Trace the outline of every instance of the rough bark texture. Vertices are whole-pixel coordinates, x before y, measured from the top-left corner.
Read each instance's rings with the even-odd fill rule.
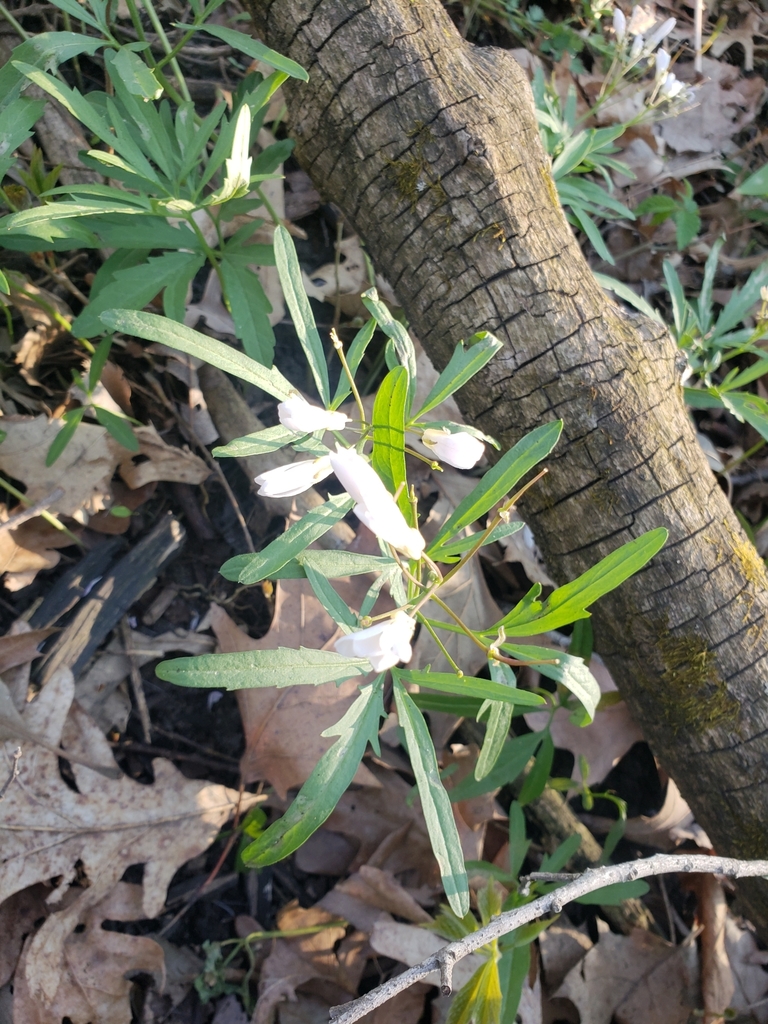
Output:
[[[721,854],[752,858],[768,855],[768,723],[765,572],[701,455],[680,397],[680,359],[670,338],[652,321],[625,313],[608,301],[594,280],[564,219],[540,143],[527,82],[516,62],[502,50],[476,48],[461,39],[437,0],[250,0],[257,30],[267,43],[304,65],[311,84],[289,88],[289,118],[299,158],[324,196],[340,205],[397,293],[414,328],[437,367],[444,366],[456,341],[484,328],[504,339],[506,348],[459,397],[468,420],[510,445],[541,422],[561,416],[566,426],[545,481],[534,489],[523,508],[555,578],[570,580],[620,544],[657,525],[669,528],[670,541],[651,566],[598,605],[594,617],[597,641],[629,705],[662,763],[675,779]],[[763,882],[742,883],[751,916],[768,939],[768,890]]]

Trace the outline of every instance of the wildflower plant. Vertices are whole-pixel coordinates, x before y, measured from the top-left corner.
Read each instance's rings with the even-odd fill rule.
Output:
[[[372,318],[347,348],[333,335],[333,348],[343,371],[337,387],[331,392],[326,355],[301,284],[301,272],[290,235],[281,226],[274,237],[277,265],[288,304],[317,389],[317,401],[307,401],[282,374],[225,345],[161,316],[128,310],[108,310],[100,315],[106,328],[175,347],[258,386],[278,400],[279,424],[213,450],[218,457],[258,455],[291,445],[300,457],[290,465],[258,476],[262,494],[295,495],[333,474],[345,489],[309,511],[260,552],[233,556],[220,568],[223,576],[244,585],[288,578],[307,578],[317,598],[341,631],[334,650],[274,649],[176,659],[159,664],[158,676],[184,686],[228,688],[315,685],[361,677],[359,696],[337,724],[323,734],[337,739],[320,760],[289,809],[242,851],[243,863],[257,868],[290,855],[327,819],[354,776],[369,744],[377,751],[387,673],[391,673],[394,700],[432,844],[452,911],[463,919],[470,909],[467,876],[451,802],[440,776],[438,760],[422,711],[435,698],[452,701],[489,722],[473,783],[486,792],[508,773],[511,717],[542,704],[568,707],[581,725],[592,720],[600,697],[599,687],[582,658],[525,643],[524,639],[590,616],[587,607],[643,566],[662,546],[668,533],[658,528],[623,545],[577,579],[542,599],[539,583],[507,615],[478,629],[470,627],[443,597],[445,586],[484,546],[523,528],[509,516],[516,500],[547,471],[530,476],[558,442],[563,423],[547,421],[502,454],[427,543],[420,530],[415,492],[408,480],[408,457],[466,467],[477,462],[494,440],[465,424],[430,420],[430,413],[476,374],[503,346],[487,331],[459,344],[421,406],[416,408],[416,354],[408,333],[370,289],[362,298]],[[377,325],[387,336],[387,373],[379,387],[369,421],[354,377]],[[379,538],[380,555],[314,549],[310,546],[351,513]],[[466,675],[439,639],[446,631],[465,635],[486,656],[490,679]],[[416,629],[426,630],[452,670],[409,669]],[[375,576],[360,608],[349,608],[334,587],[333,579],[365,573]],[[512,668],[530,663],[557,684],[556,696],[519,688]],[[544,740],[535,733],[535,745],[525,736],[526,753],[513,778]],[[396,608],[377,612],[377,602],[386,585]],[[339,410],[351,393],[357,414]],[[448,620],[432,617],[431,608],[438,607]]]

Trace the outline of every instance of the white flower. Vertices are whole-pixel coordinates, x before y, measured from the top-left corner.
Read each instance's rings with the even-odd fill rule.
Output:
[[[314,460],[300,460],[265,472],[255,477],[255,481],[259,486],[258,494],[269,497],[288,497],[301,493],[328,476],[333,472],[329,456],[325,456]]]
[[[426,543],[417,529],[409,527],[395,500],[371,465],[353,448],[343,448],[337,444],[337,451],[330,454],[330,461],[334,472],[346,491],[356,502],[354,510],[359,519],[377,536],[411,558],[420,558]]]
[[[669,68],[670,60],[670,55],[666,50],[662,49],[656,54],[655,61],[655,77],[657,81],[664,76]]]
[[[633,60],[640,57],[644,49],[644,39],[642,35],[635,35],[629,57]]]
[[[281,424],[290,430],[300,433],[311,433],[321,430],[343,430],[348,419],[345,414],[327,410],[318,406],[311,405],[301,396],[297,394],[278,404],[278,414]]]
[[[230,197],[239,190],[249,187],[252,161],[249,152],[251,121],[251,112],[248,104],[244,103],[239,112],[235,127],[231,157],[225,161],[225,180],[222,191],[222,196]]]
[[[375,671],[380,672],[393,667],[400,662],[408,663],[412,656],[411,640],[415,629],[415,620],[399,609],[392,617],[365,629],[351,633],[336,640],[334,644],[337,653],[347,657],[367,658]]]
[[[674,99],[686,88],[684,83],[678,80],[673,73],[669,73],[666,78],[659,91],[660,96],[670,100]]]
[[[484,455],[484,443],[466,431],[453,433],[444,427],[439,429],[429,428],[425,429],[421,440],[424,445],[433,452],[437,459],[444,461],[449,465],[461,469],[469,469],[475,466]]]
[[[613,20],[613,27],[616,39],[618,42],[622,42],[625,36],[627,23],[625,16],[621,10],[617,6],[614,11]]]
[[[676,18],[667,18],[660,26],[655,29],[647,36],[645,44],[645,49],[647,53],[651,53],[669,34],[675,26],[676,22]]]

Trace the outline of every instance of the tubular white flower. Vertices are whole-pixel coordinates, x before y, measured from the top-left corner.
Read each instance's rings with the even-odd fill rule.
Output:
[[[251,114],[249,105],[244,103],[239,112],[235,127],[231,157],[225,161],[225,174],[224,191],[228,196],[240,189],[249,187],[252,161],[249,155],[249,149],[251,122]]]
[[[642,35],[635,35],[629,57],[633,60],[640,57],[644,49],[645,43],[644,39]]]
[[[278,414],[281,424],[290,430],[302,433],[311,433],[321,430],[343,430],[347,422],[348,418],[345,414],[328,410],[308,403],[303,397],[297,394],[278,404]]]
[[[655,77],[657,81],[665,75],[669,67],[670,61],[670,54],[665,50],[660,48],[655,57]]]
[[[468,432],[464,431],[453,433],[444,427],[439,429],[433,428],[425,429],[421,439],[422,443],[433,452],[436,458],[456,468],[463,469],[469,469],[475,466],[484,455],[484,443]]]
[[[337,639],[334,644],[335,650],[343,656],[367,658],[375,671],[380,672],[393,667],[400,662],[406,663],[410,661],[412,654],[411,640],[415,629],[415,620],[400,609],[392,617],[365,629],[354,632]]]
[[[330,454],[330,461],[334,472],[346,491],[356,502],[354,513],[377,536],[411,558],[420,558],[424,550],[425,541],[417,529],[409,527],[395,500],[371,465],[352,448],[343,448],[337,444],[337,451]]]
[[[619,7],[614,8],[613,21],[613,28],[617,42],[622,42],[625,37],[627,24],[625,16]]]
[[[314,460],[302,460],[267,471],[254,478],[259,487],[258,495],[279,498],[293,496],[301,493],[328,476],[333,472],[329,457],[325,456]]]
[[[667,18],[660,26],[655,29],[647,36],[645,44],[645,49],[647,53],[651,53],[669,34],[676,25],[676,18]]]

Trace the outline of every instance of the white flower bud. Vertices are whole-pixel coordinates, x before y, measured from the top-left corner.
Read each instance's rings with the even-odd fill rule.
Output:
[[[453,433],[444,427],[439,429],[431,428],[425,429],[421,441],[438,459],[453,467],[461,469],[469,469],[475,466],[484,455],[484,443],[468,432],[464,431]]]
[[[670,65],[670,54],[665,50],[660,48],[655,57],[655,77],[657,81],[665,75]]]
[[[629,57],[633,60],[640,57],[644,49],[644,39],[642,35],[636,35],[633,41]]]
[[[619,7],[614,8],[613,21],[613,26],[614,32],[617,42],[622,42],[625,37],[627,24],[625,16]]]
[[[321,430],[343,430],[347,422],[348,418],[345,414],[328,410],[310,404],[301,396],[297,394],[278,404],[278,414],[281,424],[290,430],[306,434]]]
[[[420,558],[426,544],[418,530],[409,526],[395,500],[371,465],[352,448],[343,448],[337,444],[337,451],[329,456],[333,470],[346,491],[356,502],[354,510],[359,519],[377,536],[411,558]]]
[[[302,460],[267,471],[254,478],[259,487],[258,495],[279,498],[293,496],[303,492],[328,476],[333,472],[329,457],[325,456],[314,460]]]
[[[402,662],[408,663],[412,656],[411,640],[415,629],[415,620],[399,609],[392,617],[363,630],[353,632],[337,639],[334,643],[335,650],[343,656],[367,658],[375,671],[382,672]]]
[[[676,22],[676,18],[669,18],[649,34],[646,40],[645,46],[646,52],[651,53],[669,34],[675,26]]]

